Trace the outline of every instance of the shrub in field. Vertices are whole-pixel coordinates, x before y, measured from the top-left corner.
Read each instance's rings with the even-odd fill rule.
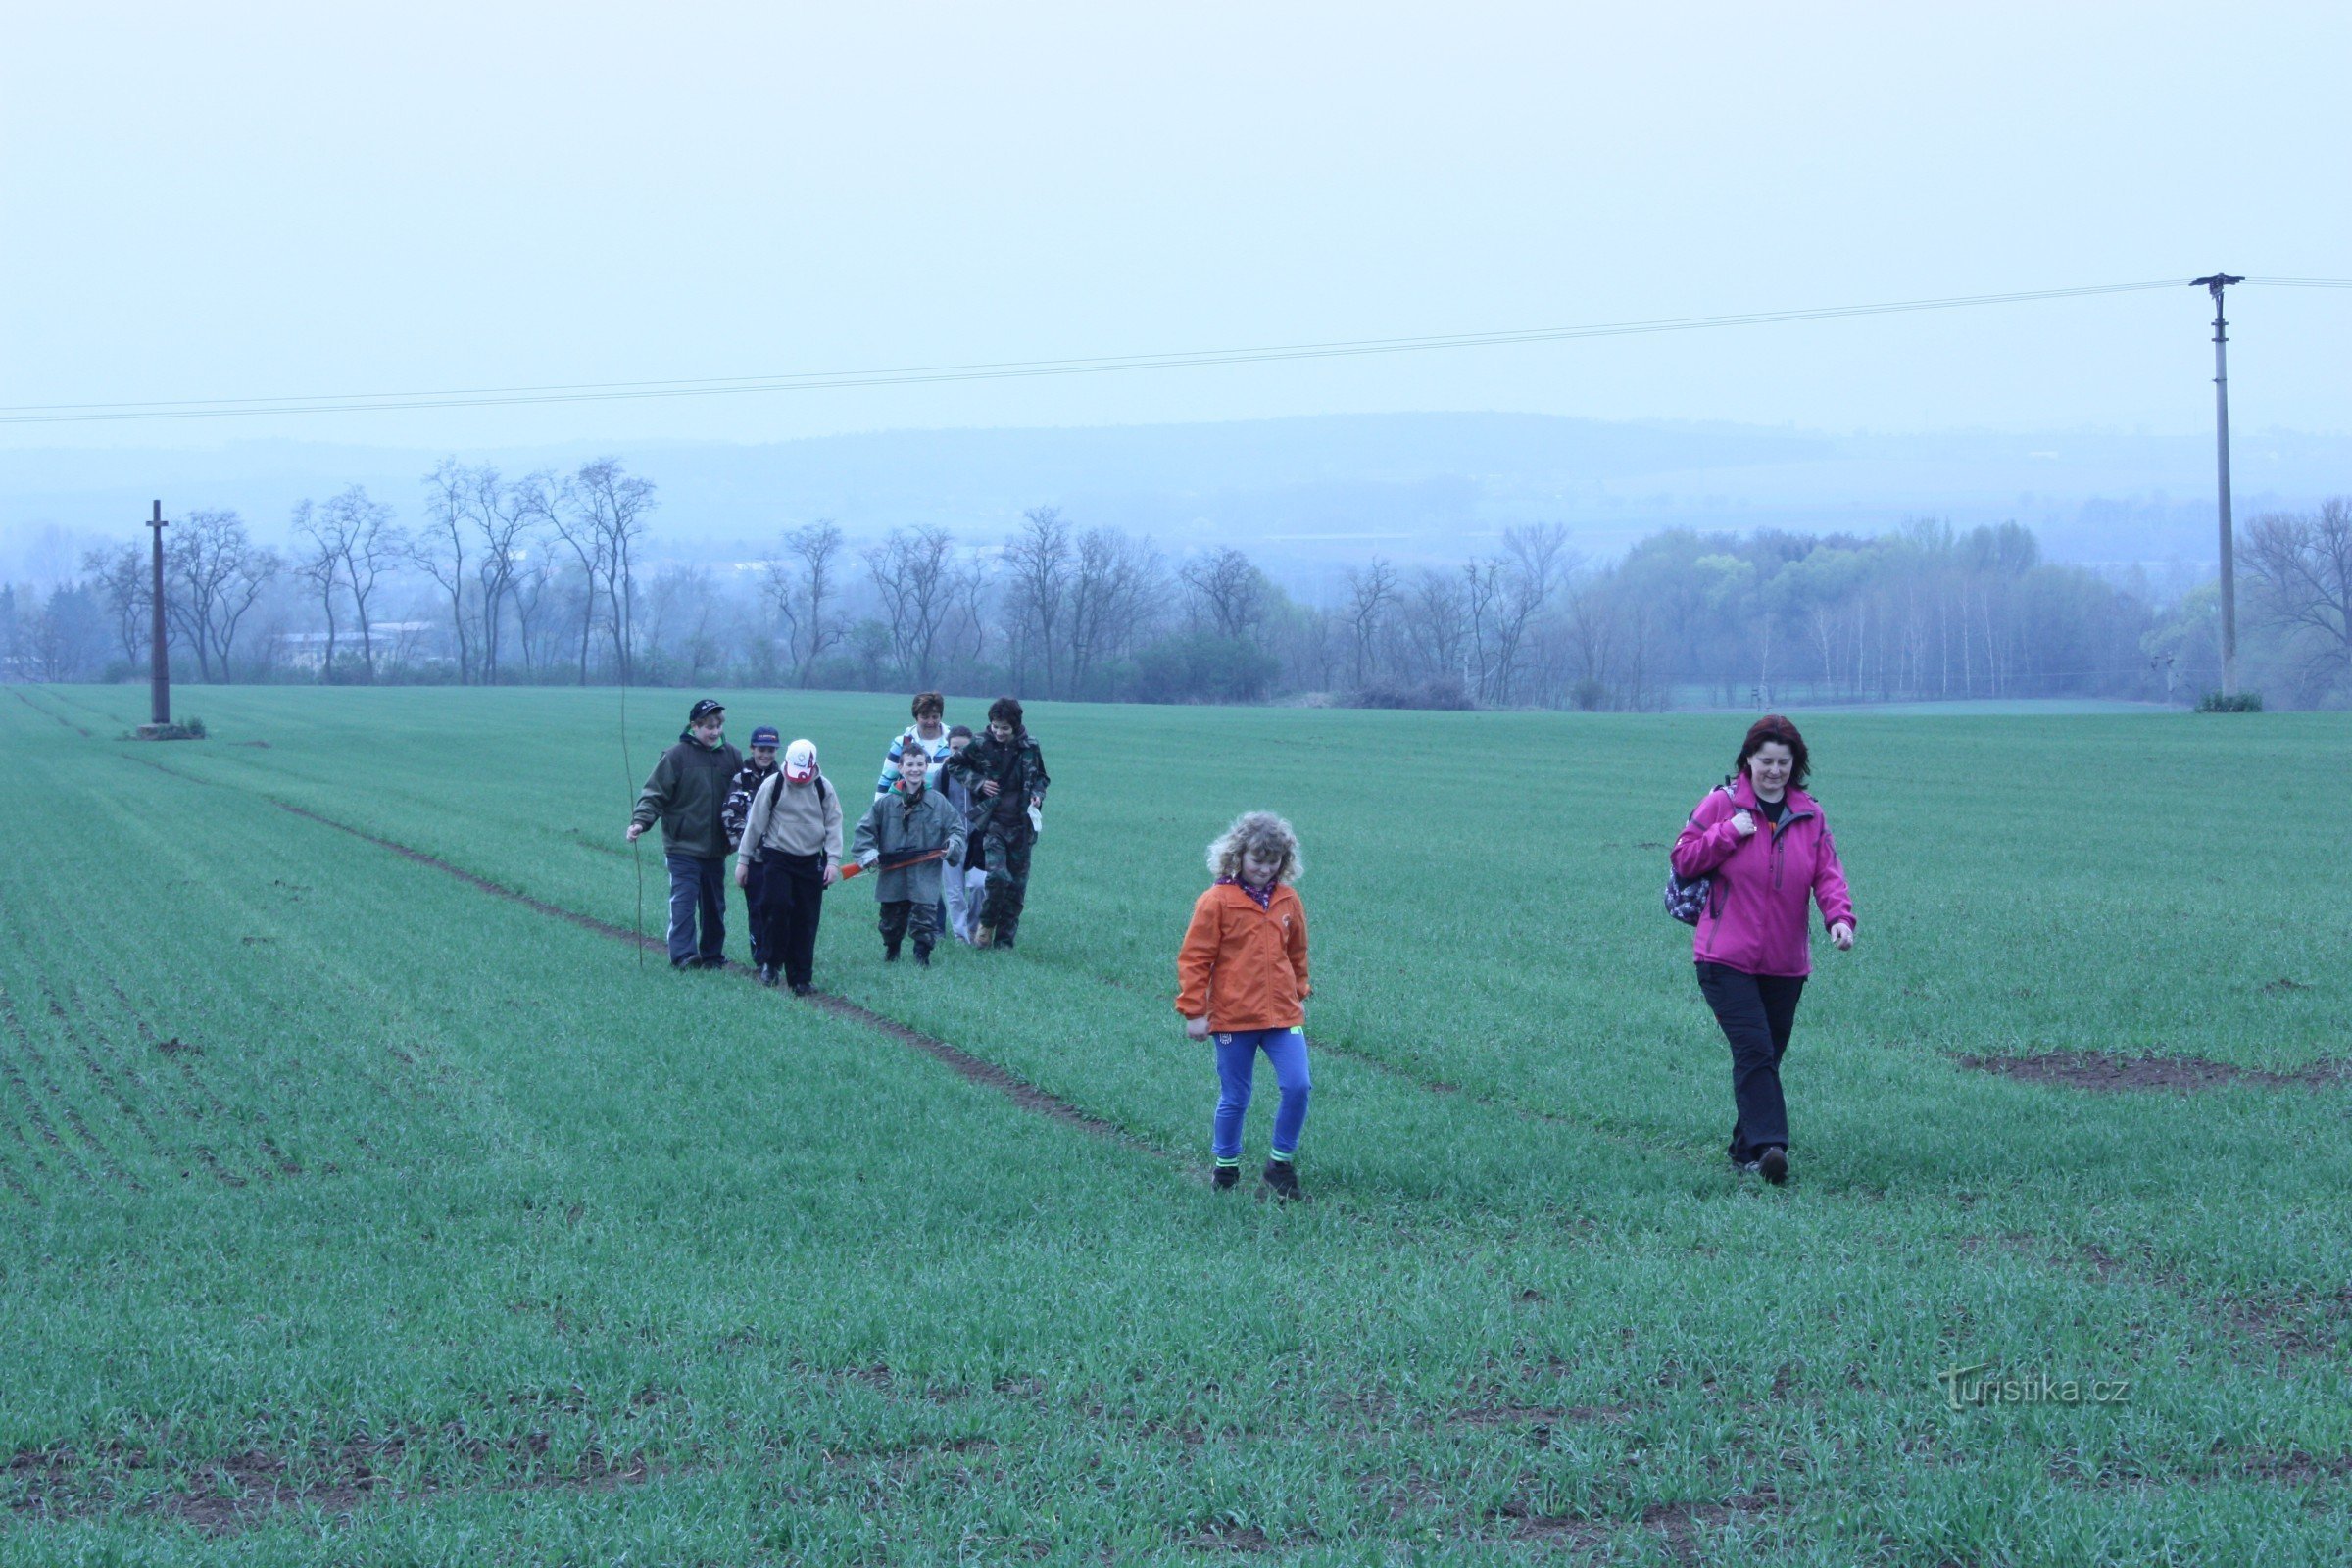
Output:
[[[1147,703],[1250,703],[1261,700],[1280,671],[1277,660],[1249,640],[1203,632],[1165,639],[1143,649],[1136,655],[1138,699]]]
[[[1459,680],[1440,678],[1418,683],[1377,682],[1346,695],[1344,706],[1363,709],[1467,710],[1475,706],[1470,693]]]
[[[2198,712],[2258,712],[2263,710],[2263,699],[2259,692],[2242,692],[2235,694],[2228,694],[2217,691],[2209,691],[2200,698],[2194,710]]]

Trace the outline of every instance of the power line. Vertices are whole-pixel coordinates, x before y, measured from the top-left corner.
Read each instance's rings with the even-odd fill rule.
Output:
[[[1450,334],[1281,344],[1257,347],[669,380],[462,388],[422,391],[55,405],[0,406],[0,424],[109,421],[398,411],[677,398],[1027,378],[1410,353],[1787,323],[2055,300],[2179,288],[2181,279],[2157,280],[1727,315]],[[2252,283],[2299,287],[2352,287],[2352,279],[2257,278]]]

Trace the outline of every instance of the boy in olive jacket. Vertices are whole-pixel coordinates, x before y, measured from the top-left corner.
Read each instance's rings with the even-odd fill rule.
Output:
[[[724,864],[729,846],[723,811],[731,781],[744,764],[740,752],[723,742],[724,708],[716,700],[697,700],[677,743],[662,755],[641,792],[625,836],[632,844],[659,820],[662,828],[666,867],[671,878],[667,949],[673,968],[724,968]],[[697,913],[702,927],[697,945]]]
[[[911,932],[916,964],[927,967],[938,936],[937,912],[941,898],[943,861],[951,865],[961,862],[967,839],[964,821],[941,792],[928,788],[924,769],[910,767],[900,774],[889,793],[875,799],[857,827],[852,858],[868,870],[880,869],[875,886],[885,962],[898,960],[903,940]]]

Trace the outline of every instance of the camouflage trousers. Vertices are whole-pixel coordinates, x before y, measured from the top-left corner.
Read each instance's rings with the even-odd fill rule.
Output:
[[[1011,832],[991,826],[980,836],[981,859],[986,875],[979,924],[994,928],[996,945],[1013,946],[1022,914],[1036,835],[1025,823]]]
[[[936,901],[891,901],[879,903],[879,929],[887,952],[895,954],[906,937],[911,935],[916,953],[927,954],[934,948],[938,934]]]

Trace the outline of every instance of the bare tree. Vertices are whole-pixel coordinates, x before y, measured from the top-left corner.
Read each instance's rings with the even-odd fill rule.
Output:
[[[1273,596],[1272,584],[1242,550],[1226,546],[1207,555],[1191,559],[1178,571],[1179,580],[1191,591],[1197,613],[1204,612],[1220,637],[1248,640],[1262,623]]]
[[[884,604],[892,653],[902,675],[920,686],[928,686],[934,679],[938,637],[955,601],[955,579],[952,566],[953,538],[945,529],[932,524],[894,531],[886,541],[863,552],[870,576]]]
[[[334,681],[339,625],[337,605],[342,583],[340,531],[336,520],[306,497],[295,505],[290,524],[291,530],[308,543],[294,559],[295,573],[318,596],[326,625],[326,642],[319,669],[321,682]]]
[[[602,458],[583,465],[564,487],[567,506],[575,524],[595,536],[605,570],[604,578],[616,661],[623,685],[631,679],[634,643],[635,588],[634,564],[636,545],[644,534],[647,514],[656,507],[653,482],[628,474],[617,458]]]
[[[1528,626],[1542,613],[1563,576],[1573,568],[1574,559],[1567,549],[1568,531],[1563,523],[1505,529],[1502,582],[1494,616],[1494,701],[1508,702]]]
[[[584,584],[580,605],[577,684],[587,685],[589,656],[599,599],[599,586],[610,569],[607,537],[592,517],[569,505],[570,485],[548,482],[533,488],[523,499],[531,516],[551,529],[569,548],[580,568]]]
[[[449,600],[461,685],[471,680],[474,662],[465,599],[469,580],[466,569],[466,552],[476,487],[474,473],[452,456],[444,459],[423,480],[425,499],[422,521],[407,547],[409,559],[439,586]]]
[[[1057,695],[1055,660],[1057,631],[1067,597],[1071,564],[1070,530],[1057,508],[1040,507],[1024,513],[1024,525],[1003,548],[1003,559],[1009,574],[1008,607],[1020,631],[1020,652],[1035,649],[1043,659],[1046,696]]]
[[[1417,676],[1423,680],[1456,682],[1475,695],[1470,660],[1471,631],[1467,597],[1458,573],[1426,567],[1417,572],[1403,607],[1406,635]]]
[[[830,607],[838,595],[836,560],[845,543],[841,531],[828,519],[820,519],[789,531],[783,538],[785,559],[769,561],[764,578],[768,596],[784,634],[795,684],[806,688],[812,679],[815,664],[842,636],[844,629]]]
[[[471,491],[469,514],[480,537],[481,548],[476,573],[480,597],[481,654],[479,663],[482,682],[495,685],[499,673],[504,607],[514,595],[524,561],[538,546],[536,531],[544,510],[537,498],[553,491],[553,476],[541,470],[512,484],[502,483],[498,468],[485,464],[470,470]]]
[[[405,539],[393,525],[390,506],[370,500],[364,487],[356,484],[330,498],[320,508],[329,535],[337,540],[345,586],[350,591],[363,646],[364,678],[372,683],[376,671],[369,603],[383,577],[406,553]]]
[[[550,592],[555,576],[552,561],[538,554],[517,563],[508,579],[507,596],[514,609],[517,636],[526,674],[535,674],[543,663],[553,663],[552,633],[546,624],[552,614]]]
[[[1347,572],[1348,600],[1343,614],[1349,631],[1353,659],[1354,678],[1358,687],[1364,686],[1373,670],[1372,657],[1382,631],[1397,598],[1397,575],[1393,564],[1376,556],[1362,571],[1351,568]]]
[[[2306,651],[2303,679],[2322,690],[2352,675],[2352,499],[2336,497],[2326,500],[2316,514],[2265,514],[2252,520],[2238,546],[2238,561],[2257,585],[2260,605],[2277,620],[2300,634]]]
[[[97,589],[112,618],[117,641],[126,662],[136,663],[146,652],[151,635],[152,602],[151,564],[135,545],[126,544],[114,549],[89,550],[82,559],[82,568]]]
[[[230,661],[238,626],[281,564],[273,553],[253,544],[241,519],[234,511],[198,511],[181,519],[167,550],[167,611],[178,623],[183,641],[196,647],[202,678],[211,681],[217,668],[222,683],[232,679]]]
[[[1078,538],[1068,581],[1068,674],[1072,695],[1087,696],[1087,683],[1102,663],[1125,650],[1150,620],[1161,597],[1162,569],[1158,555],[1146,540],[1134,539],[1115,529],[1096,527]]]

